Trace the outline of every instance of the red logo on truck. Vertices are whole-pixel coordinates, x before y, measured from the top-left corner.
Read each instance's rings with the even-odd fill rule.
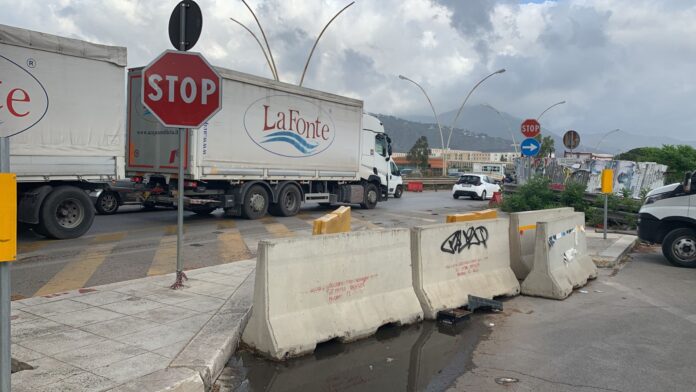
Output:
[[[244,123],[247,134],[257,145],[267,151],[279,156],[298,158],[312,156],[323,152],[332,144],[335,137],[335,127],[332,119],[321,107],[306,99],[282,95],[261,98],[250,105],[244,116]]]
[[[0,137],[8,137],[18,134],[32,127],[44,117],[48,109],[48,97],[45,89],[38,79],[28,71],[10,59],[0,55],[0,68],[2,72],[0,76]]]

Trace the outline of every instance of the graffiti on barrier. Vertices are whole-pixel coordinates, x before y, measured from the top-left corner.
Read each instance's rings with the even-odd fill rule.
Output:
[[[487,228],[483,226],[477,226],[455,231],[441,244],[441,251],[447,253],[453,254],[460,253],[464,250],[472,247],[473,246],[481,246],[487,248],[487,242],[489,235]]]

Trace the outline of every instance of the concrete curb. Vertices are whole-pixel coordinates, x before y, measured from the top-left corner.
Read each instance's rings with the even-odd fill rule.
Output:
[[[249,319],[251,306],[253,302],[254,270],[253,270],[235,292],[208,321],[198,333],[170,364],[169,369],[178,369],[183,368],[197,371],[204,385],[205,391],[209,391],[238,345],[243,331]]]
[[[205,391],[205,386],[199,374],[194,370],[182,368],[167,368],[155,372],[115,388],[109,390],[109,392],[161,392],[165,391],[174,392],[200,392]]]
[[[596,255],[592,255],[593,261],[598,268],[612,268],[619,264],[637,245],[639,241],[638,237],[626,235],[624,235],[608,248]]]

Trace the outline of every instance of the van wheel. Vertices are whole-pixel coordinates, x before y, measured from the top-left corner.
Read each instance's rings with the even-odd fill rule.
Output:
[[[403,193],[403,189],[401,185],[398,185],[395,190],[394,197],[397,198],[401,198]]]
[[[38,232],[50,238],[59,239],[67,239],[78,238],[87,232],[90,228],[93,222],[95,214],[94,208],[88,195],[81,189],[70,186],[62,186],[54,189],[46,198],[41,206]]]
[[[696,230],[686,228],[674,229],[666,235],[663,241],[662,246],[663,254],[671,264],[679,267],[692,268],[696,268]]]
[[[368,183],[365,187],[364,202],[360,204],[363,209],[374,209],[377,204],[379,196],[379,191],[374,183]]]
[[[242,207],[242,213],[245,218],[252,220],[259,219],[267,214],[269,203],[269,198],[268,193],[264,187],[258,184],[250,187],[244,197],[244,201]]]
[[[301,194],[298,188],[293,185],[287,185],[282,189],[278,199],[278,203],[274,203],[269,206],[270,215],[287,217],[296,215],[299,211],[301,206]]]

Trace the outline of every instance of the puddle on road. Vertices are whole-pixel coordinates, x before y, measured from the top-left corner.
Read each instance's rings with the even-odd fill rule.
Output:
[[[347,344],[330,342],[319,345],[313,354],[281,363],[266,361],[245,350],[240,351],[229,361],[225,372],[229,389],[240,391],[266,392],[277,391],[440,391],[445,389],[464,373],[473,368],[472,357],[477,343],[487,336],[490,330],[483,315],[476,315],[470,320],[464,320],[454,327],[427,321],[417,325],[401,327],[391,326],[382,328],[371,338]]]

